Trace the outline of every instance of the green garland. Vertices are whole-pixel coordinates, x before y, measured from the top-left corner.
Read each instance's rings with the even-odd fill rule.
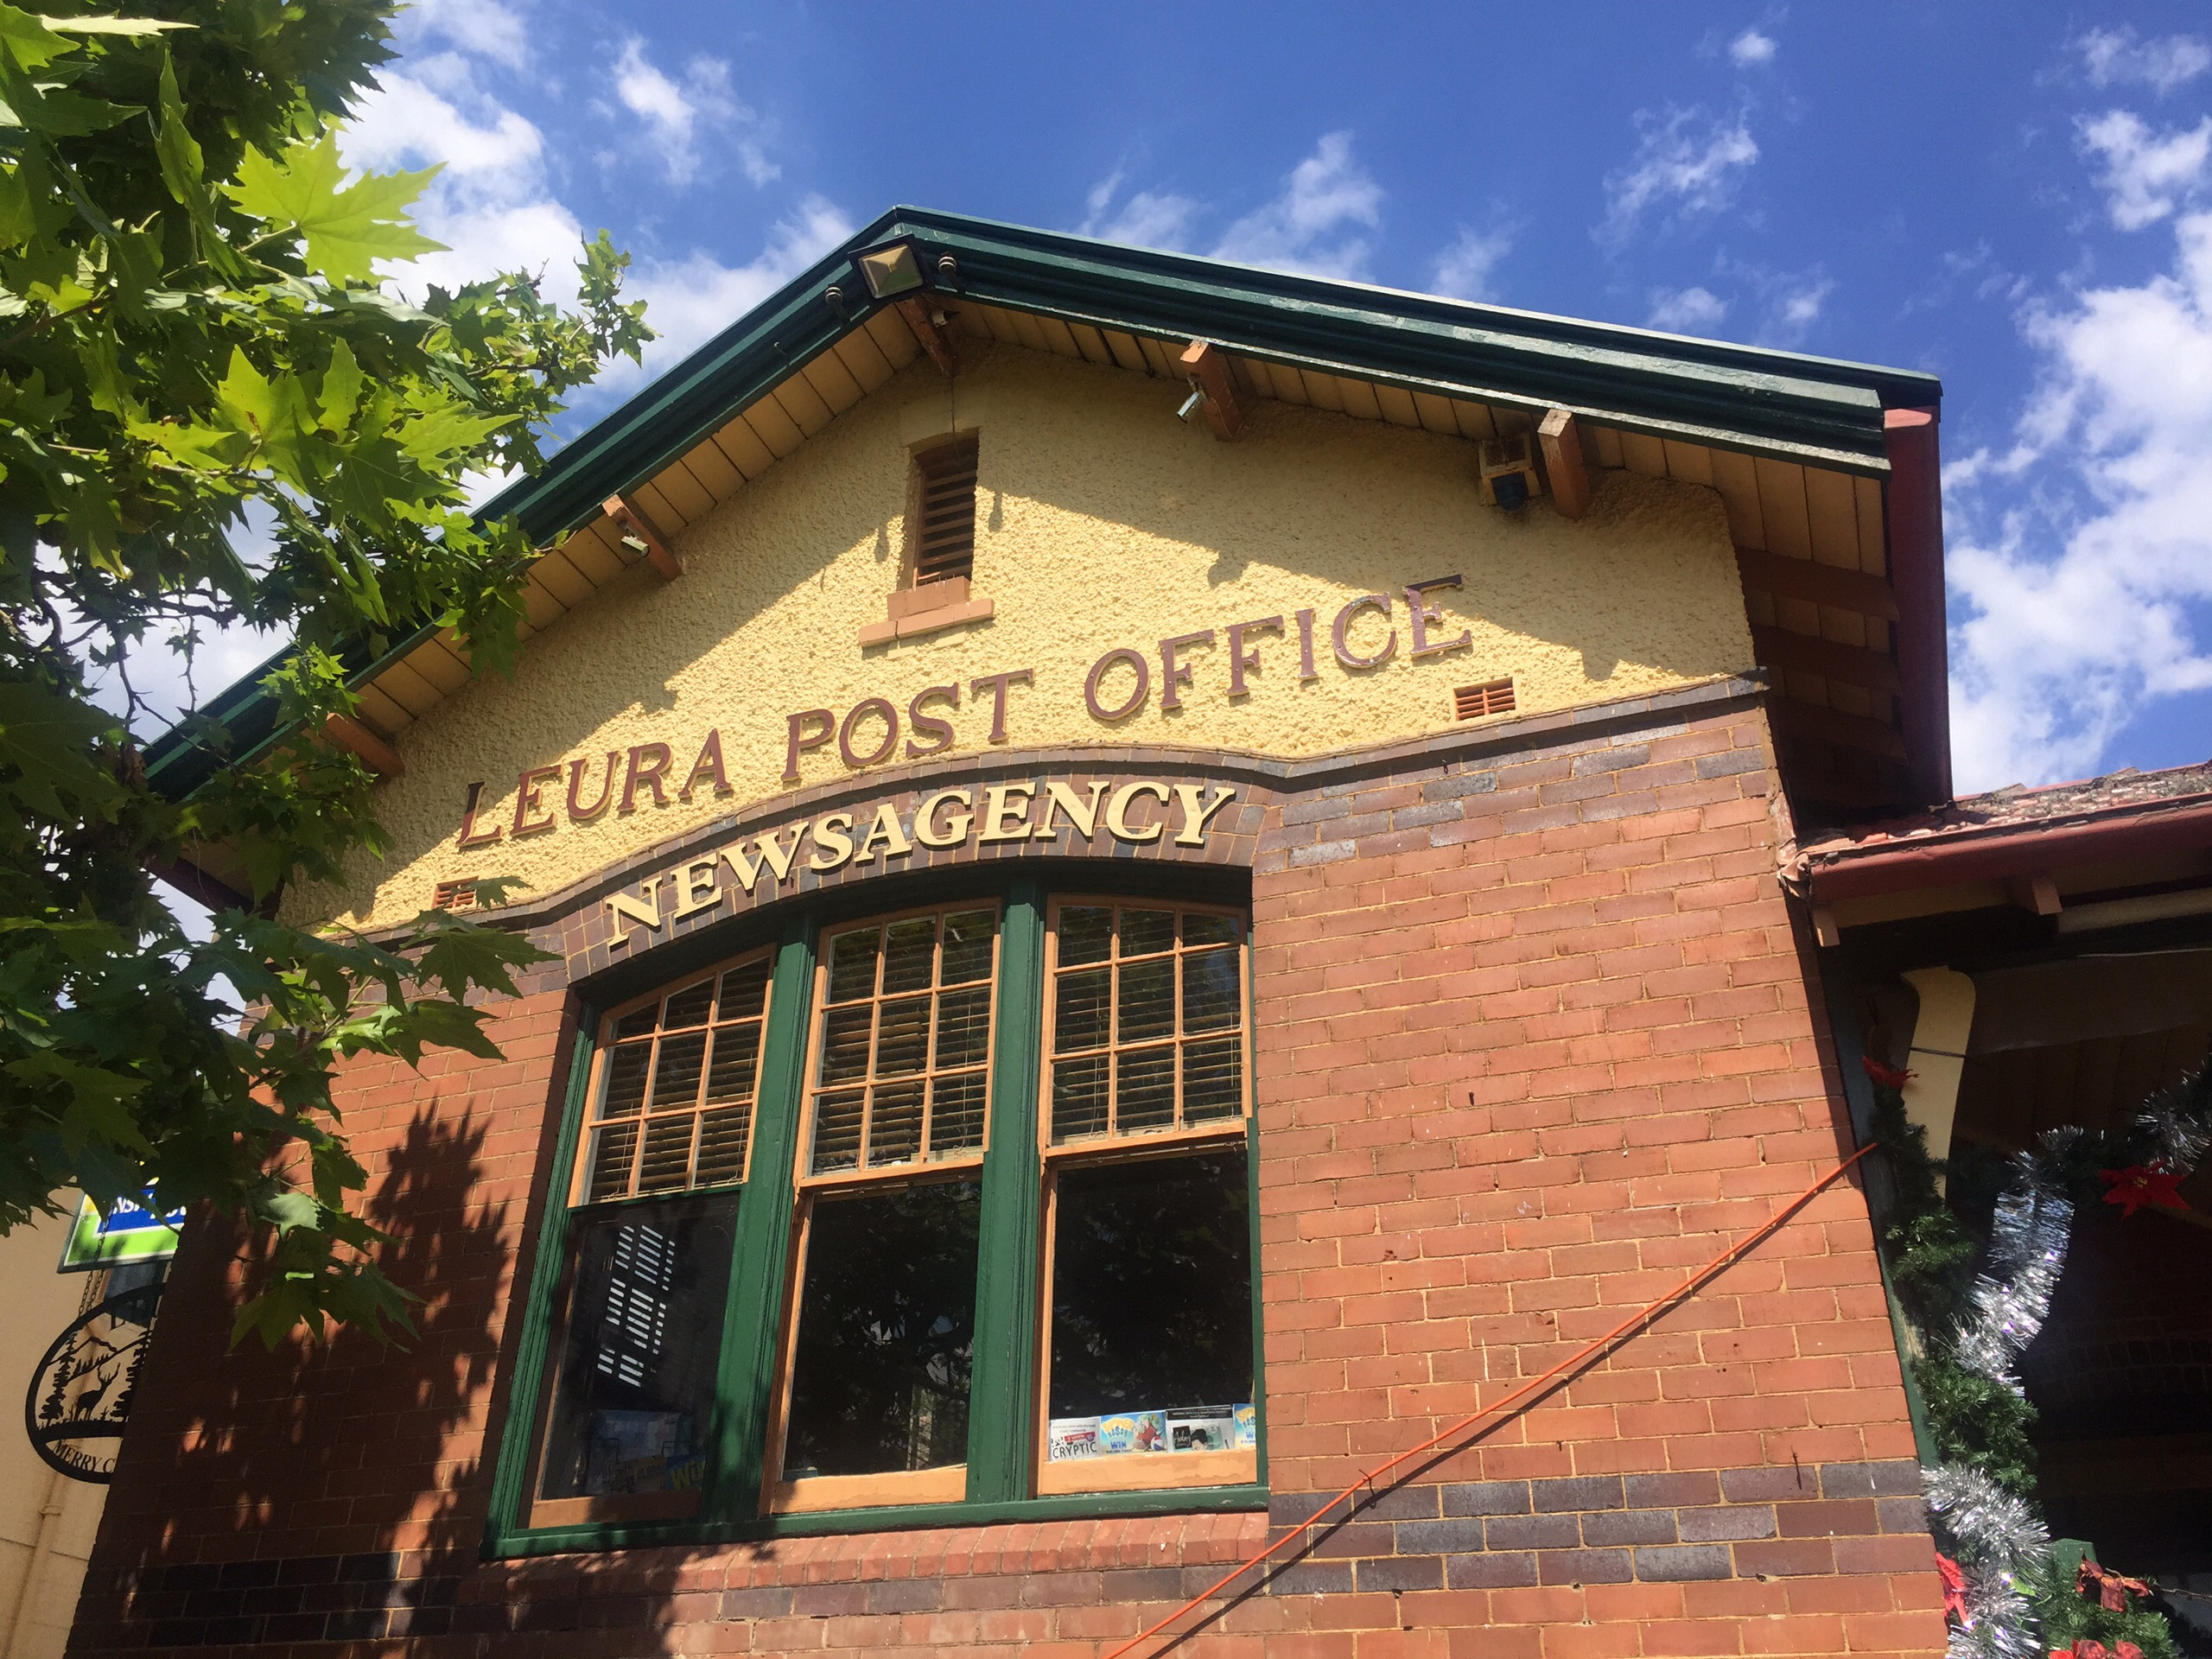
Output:
[[[1986,1244],[1965,1217],[1987,1216],[2012,1176],[2010,1162],[1974,1147],[1962,1147],[1944,1161],[1930,1155],[1924,1129],[1908,1119],[1902,1094],[1904,1075],[1870,1059],[1866,1067],[1873,1085],[1872,1139],[1885,1152],[1895,1190],[1878,1231],[1884,1262],[1916,1350],[1909,1362],[1924,1405],[1927,1427],[1940,1460],[1974,1469],[2001,1487],[2032,1502],[2037,1494],[2036,1454],[2029,1433],[2037,1416],[2034,1406],[2013,1389],[1961,1364],[1953,1351],[1954,1338],[1970,1315],[1976,1268]],[[2118,1609],[2106,1605],[2096,1585],[2062,1548],[2042,1581],[2027,1587],[2050,1651],[2132,1643],[2145,1659],[2174,1659],[2177,1650],[2166,1617],[2117,1591]],[[2099,1172],[2152,1164],[2162,1150],[2153,1127],[2139,1118],[2123,1127],[2044,1142],[2034,1155],[2080,1206],[2102,1198]],[[2212,1128],[2212,1065],[2147,1103],[2201,1128]]]

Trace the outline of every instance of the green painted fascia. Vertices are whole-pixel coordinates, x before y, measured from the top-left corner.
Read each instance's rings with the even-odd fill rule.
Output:
[[[538,474],[509,486],[480,509],[486,520],[512,515],[536,543],[549,543],[596,516],[606,499],[645,480],[881,308],[869,299],[853,261],[861,251],[910,237],[931,283],[943,254],[957,261],[956,296],[1101,327],[1162,338],[1206,338],[1238,354],[1453,397],[1533,409],[1557,406],[1618,428],[1875,476],[1886,473],[1883,410],[1941,404],[1936,377],[1276,272],[908,207],[881,216],[550,457]],[[282,655],[209,705],[232,733],[230,751],[219,754],[180,725],[148,747],[149,776],[169,798],[181,798],[225,765],[252,760],[280,740],[274,700],[257,683]],[[362,645],[340,652],[357,683],[435,632],[427,626],[380,655]],[[833,285],[842,294],[842,315],[825,297]]]
[[[1027,1492],[1035,1430],[1042,1167],[1039,1143],[1045,922],[1043,886],[1031,875],[1013,882],[1001,913],[995,1051],[991,1075],[989,1132],[982,1173],[982,1212],[970,1399],[984,1407],[971,1410],[967,1468],[969,1503],[1012,1501]]]

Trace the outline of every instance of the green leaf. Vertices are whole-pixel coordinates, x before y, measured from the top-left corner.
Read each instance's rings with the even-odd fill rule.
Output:
[[[67,1088],[71,1100],[61,1119],[60,1134],[63,1145],[73,1154],[96,1139],[144,1154],[154,1151],[124,1103],[144,1092],[147,1081],[76,1062],[56,1053],[41,1052],[10,1061],[2,1069],[22,1082],[59,1084]]]
[[[77,43],[68,40],[48,26],[52,22],[0,2],[0,54],[18,70],[35,70],[61,55],[79,49]]]
[[[73,34],[106,35],[137,38],[156,35],[167,30],[188,29],[197,27],[186,22],[126,17],[61,17],[41,15],[36,21],[51,29]]]
[[[0,785],[0,791],[13,794],[41,816],[54,821],[73,816],[73,808],[89,816],[104,816],[123,800],[124,790],[112,773],[93,760],[91,751],[117,730],[115,719],[82,702],[27,681],[0,682],[0,761],[18,772],[14,781]]]
[[[327,130],[318,140],[291,144],[274,161],[257,149],[249,149],[239,166],[239,182],[226,188],[243,209],[260,218],[296,225],[307,238],[306,265],[333,282],[373,281],[376,260],[404,261],[445,248],[414,229],[406,211],[440,170],[366,175],[351,186],[340,188],[343,172],[334,130]]]
[[[324,374],[318,407],[323,429],[334,433],[346,431],[359,405],[363,376],[350,346],[341,336],[334,344],[330,365]]]

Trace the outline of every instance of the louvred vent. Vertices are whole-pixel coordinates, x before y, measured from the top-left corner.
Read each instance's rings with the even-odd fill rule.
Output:
[[[916,584],[972,575],[975,535],[975,502],[977,471],[977,445],[973,439],[938,448],[916,458],[920,477],[920,535],[917,546],[914,578]]]
[[[1513,683],[1510,677],[1457,689],[1454,694],[1456,718],[1461,721],[1513,712],[1516,706]]]

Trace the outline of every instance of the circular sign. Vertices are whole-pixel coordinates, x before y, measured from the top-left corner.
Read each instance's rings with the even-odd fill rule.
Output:
[[[49,1346],[34,1374],[25,1403],[26,1428],[33,1446],[50,1466],[74,1478],[94,1484],[110,1483],[162,1288],[158,1282],[111,1296],[79,1317]]]

